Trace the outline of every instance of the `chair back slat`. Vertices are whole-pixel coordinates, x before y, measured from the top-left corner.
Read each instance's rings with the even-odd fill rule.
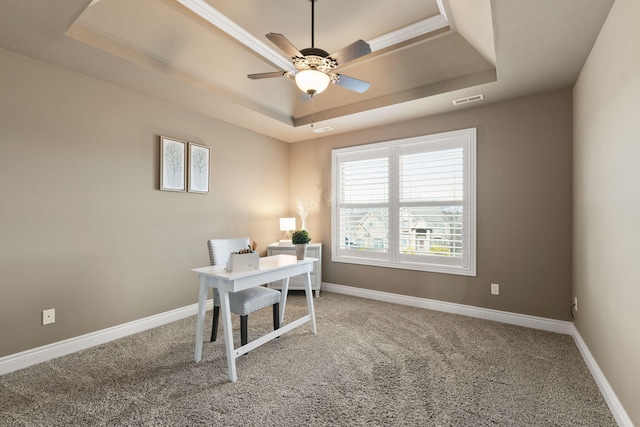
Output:
[[[236,252],[249,247],[250,240],[249,237],[237,237],[239,238],[216,239],[208,240],[208,246],[211,266],[226,265],[227,262],[231,253]]]

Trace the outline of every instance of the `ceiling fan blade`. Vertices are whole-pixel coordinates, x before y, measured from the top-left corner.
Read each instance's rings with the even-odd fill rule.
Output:
[[[246,76],[250,79],[260,79],[278,77],[284,76],[288,73],[285,71],[278,71],[276,72],[259,73],[255,74],[249,74]]]
[[[371,53],[371,49],[369,44],[362,40],[357,40],[357,41],[328,56],[336,61],[338,67],[345,65],[347,63]]]
[[[281,34],[277,33],[269,33],[265,36],[273,43],[289,56],[293,58],[296,57],[304,57],[298,50],[286,37]]]
[[[370,83],[357,79],[348,76],[337,74],[338,78],[335,84],[341,86],[359,93],[363,93],[367,91],[370,87]]]

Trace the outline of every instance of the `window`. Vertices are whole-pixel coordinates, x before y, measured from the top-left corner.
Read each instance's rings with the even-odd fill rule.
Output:
[[[476,129],[472,129],[333,150],[332,155],[332,261],[475,276],[476,162]]]

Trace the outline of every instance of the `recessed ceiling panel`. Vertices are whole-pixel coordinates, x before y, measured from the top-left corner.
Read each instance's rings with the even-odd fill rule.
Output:
[[[331,53],[359,39],[367,41],[439,14],[437,0],[315,0],[315,46]],[[240,1],[218,0],[205,0],[212,6],[254,36],[265,41],[264,35],[271,32],[284,34],[299,50],[311,46],[311,2],[307,0],[244,0]]]
[[[345,106],[358,105],[361,109],[370,98],[380,100],[397,91],[408,93],[411,89],[431,84],[439,78],[450,78],[450,71],[460,72],[455,63],[444,58],[452,51],[441,47],[442,39],[431,44],[427,41],[405,45],[396,50],[390,49],[339,69],[340,74],[369,82],[373,87],[366,93],[360,94],[335,85],[311,103],[301,102],[301,93],[290,78],[284,77],[256,81],[246,78],[247,74],[274,71],[278,68],[243,43],[227,34],[226,30],[175,0],[100,0],[92,3],[73,25],[68,34],[84,42],[149,68],[154,72],[165,73],[177,80],[212,92],[257,111],[266,109],[290,122],[296,118],[307,115],[310,107],[325,111],[346,111]],[[358,39],[376,38],[440,14],[440,10],[435,0],[401,0],[403,7],[389,2],[317,0],[314,26],[315,45],[331,53]],[[311,45],[311,2],[307,0],[283,0],[275,2],[257,0],[238,2],[207,0],[217,13],[241,26],[240,31],[261,39],[269,31],[280,32],[292,41],[305,39],[308,44],[298,44],[299,50]],[[465,56],[467,72],[477,68],[475,52],[467,49],[459,53]],[[425,56],[432,58],[432,65],[427,68],[415,67],[415,57]],[[273,50],[286,57],[275,45]]]
[[[77,20],[70,34],[81,39],[83,34],[93,33],[101,37],[87,37],[82,40],[120,56],[125,48],[128,52],[128,59],[151,68],[153,72],[171,73],[177,80],[202,86],[214,86],[230,96],[240,96],[258,100],[270,99],[269,108],[287,115],[295,103],[295,88],[286,81],[273,81],[270,85],[256,86],[247,78],[244,70],[265,68],[264,61],[251,52],[240,48],[237,43],[215,27],[194,22],[194,17],[174,2],[166,2],[155,0],[103,0],[91,5]],[[286,92],[291,96],[281,96]]]

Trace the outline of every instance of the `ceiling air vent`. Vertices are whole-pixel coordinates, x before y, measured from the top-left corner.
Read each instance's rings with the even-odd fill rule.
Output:
[[[478,95],[476,95],[464,98],[457,99],[452,101],[455,106],[460,105],[472,102],[480,101],[484,99],[483,93]]]
[[[313,132],[317,133],[321,133],[328,132],[333,130],[333,128],[329,127],[325,127],[321,128],[313,129]]]

